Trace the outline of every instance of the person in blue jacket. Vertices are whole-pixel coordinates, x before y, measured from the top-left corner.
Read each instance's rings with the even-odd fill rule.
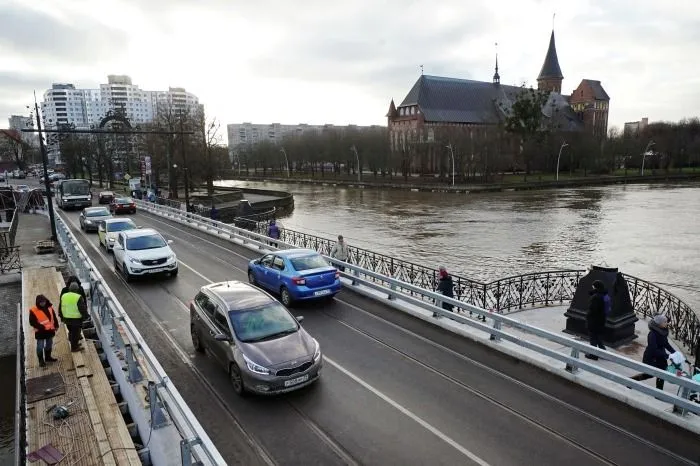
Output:
[[[674,353],[675,349],[670,344],[668,338],[669,331],[668,328],[668,318],[664,315],[658,313],[649,323],[649,331],[647,339],[648,343],[643,355],[643,363],[644,363],[662,370],[666,370],[668,366],[669,353]],[[648,374],[639,374],[631,377],[635,380],[640,381],[654,377]],[[657,377],[656,384],[656,388],[660,390],[664,389],[664,380]]]

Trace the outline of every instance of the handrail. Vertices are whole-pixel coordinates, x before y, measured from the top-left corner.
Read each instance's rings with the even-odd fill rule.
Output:
[[[145,377],[152,379],[148,384],[157,401],[151,398],[149,402],[151,414],[146,416],[150,420],[151,432],[159,426],[155,419],[160,416],[163,423],[163,415],[156,412],[162,408],[168,413],[177,430],[180,441],[181,451],[189,451],[195,459],[207,465],[217,466],[227,464],[184,400],[110,288],[106,285],[103,278],[88,255],[67,226],[60,214],[56,210],[56,224],[59,241],[72,269],[82,282],[90,284],[91,305],[89,307],[94,322],[104,324],[95,326],[98,331],[103,330],[111,323],[113,340],[117,343],[127,363],[130,381],[140,381]],[[183,465],[192,465],[192,458],[183,454],[181,460]],[[138,393],[139,398],[143,397],[143,393]],[[170,451],[174,447],[169,445]]]
[[[549,357],[566,363],[566,369],[571,372],[583,370],[602,377],[629,388],[673,404],[683,410],[700,414],[700,405],[692,402],[687,399],[691,392],[700,392],[700,383],[607,351],[596,348],[563,335],[532,326],[509,317],[420,287],[352,264],[327,257],[330,262],[338,266],[343,266],[347,271],[341,272],[342,276],[351,280],[355,286],[361,284],[372,289],[379,290],[388,295],[389,299],[400,299],[431,312],[488,333],[493,341],[506,340]],[[172,218],[195,227],[201,225],[210,233],[215,235],[226,234],[232,239],[235,237],[260,248],[272,248],[268,237],[216,221],[162,206],[156,206],[141,203],[140,208]],[[672,395],[578,358],[580,353],[594,355],[631,370],[648,374],[665,380],[682,388],[682,396]],[[569,348],[572,353],[568,356],[501,330],[504,325]],[[483,321],[475,320],[460,314],[442,309],[442,303],[446,303],[480,317]],[[280,240],[275,240],[277,247],[283,249],[297,246]],[[491,321],[493,325],[488,325],[486,321]]]

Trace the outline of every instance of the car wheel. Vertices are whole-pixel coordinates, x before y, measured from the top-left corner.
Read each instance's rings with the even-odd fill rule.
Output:
[[[117,260],[115,256],[113,256],[113,262],[115,274],[119,272],[118,264]]]
[[[180,268],[176,268],[176,269],[170,272],[170,276],[174,278],[175,277],[178,275],[179,269]]]
[[[243,396],[246,394],[246,391],[240,370],[236,364],[231,363],[229,369],[229,375],[232,386],[236,394]]]
[[[196,352],[201,353],[205,353],[205,348],[202,343],[200,339],[199,335],[193,324],[190,328],[191,332],[191,337],[193,346]]]
[[[248,273],[248,279],[250,284],[254,286],[258,285],[257,284],[254,274],[252,270],[249,270]]]
[[[132,278],[131,274],[129,273],[127,268],[124,263],[122,263],[121,268],[124,279],[128,282],[130,282]]]
[[[292,305],[292,299],[291,295],[289,291],[286,287],[283,286],[280,291],[280,296],[282,304],[283,304],[288,307]]]

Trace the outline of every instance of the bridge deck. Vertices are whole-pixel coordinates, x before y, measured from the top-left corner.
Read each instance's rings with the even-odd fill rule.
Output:
[[[60,462],[75,465],[141,465],[140,460],[93,342],[89,340],[83,341],[84,351],[71,354],[65,326],[61,325],[54,340],[53,356],[59,361],[40,368],[36,355],[36,341],[28,321],[28,310],[34,303],[36,294],[44,294],[53,303],[57,312],[60,292],[64,282],[61,274],[54,268],[31,268],[23,270],[23,327],[25,346],[25,381],[27,385],[27,450],[28,456],[49,444],[66,457]],[[67,405],[70,415],[65,420],[54,420],[51,411],[54,405]],[[54,396],[48,395],[47,390],[54,392]]]

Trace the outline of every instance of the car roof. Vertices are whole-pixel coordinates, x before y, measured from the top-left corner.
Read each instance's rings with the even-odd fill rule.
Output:
[[[135,222],[132,219],[128,218],[120,217],[116,217],[118,218],[112,218],[104,220],[105,223],[108,224],[122,222],[130,222],[134,224],[135,226]]]
[[[202,289],[206,289],[223,300],[230,310],[245,310],[261,306],[276,301],[275,299],[265,292],[247,283],[234,280],[216,283],[203,286]]]
[[[161,235],[158,231],[152,228],[142,228],[144,229],[125,230],[120,233],[129,238],[144,236],[149,236],[155,234]]]
[[[287,249],[289,250],[278,251],[273,254],[283,257],[291,258],[312,255],[317,255],[318,253],[317,251],[310,249]]]
[[[88,207],[83,209],[88,212],[101,210],[102,211],[107,211],[109,210],[105,207],[99,206],[96,206],[92,207]]]

